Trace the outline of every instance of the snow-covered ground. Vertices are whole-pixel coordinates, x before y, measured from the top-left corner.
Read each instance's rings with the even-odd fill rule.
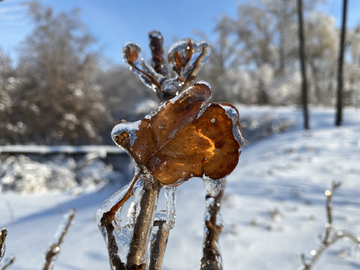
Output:
[[[349,109],[344,110],[344,126],[334,127],[335,110],[311,108],[311,131],[302,130],[301,111],[287,108],[253,107],[240,107],[240,115],[273,114],[277,117],[293,118],[297,123],[292,129],[246,146],[240,158],[239,166],[228,179],[225,195],[221,210],[225,225],[220,241],[225,270],[245,269],[254,270],[277,270],[298,269],[301,265],[299,257],[302,252],[309,257],[311,252],[319,247],[315,237],[324,231],[326,221],[325,202],[325,190],[330,188],[332,180],[341,181],[343,185],[336,191],[333,201],[334,226],[338,229],[348,229],[360,237],[360,111]],[[55,233],[64,213],[71,208],[75,208],[77,212],[76,220],[70,229],[54,269],[108,269],[108,259],[104,242],[96,224],[96,212],[100,204],[116,190],[110,184],[97,192],[89,191],[76,196],[69,192],[48,192],[41,194],[22,195],[10,191],[0,194],[0,225],[7,228],[8,232],[6,255],[13,254],[17,257],[12,269],[40,269],[43,262],[43,256]],[[176,224],[170,235],[164,261],[164,269],[198,269],[202,248],[204,201],[205,190],[201,179],[192,179],[178,187]],[[324,252],[313,269],[335,269],[339,270],[360,269],[360,248],[349,241],[341,240]],[[158,207],[164,209],[163,194]]]

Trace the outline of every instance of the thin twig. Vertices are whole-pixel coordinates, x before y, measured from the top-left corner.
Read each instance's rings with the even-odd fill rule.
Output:
[[[1,269],[1,270],[5,270],[9,268],[14,262],[15,260],[15,256],[11,255],[10,254],[10,259],[9,257],[5,257],[7,258],[5,259],[9,261],[5,262],[4,261],[4,265]]]
[[[67,218],[65,227],[63,228],[64,223],[60,224],[59,229],[61,232],[60,236],[57,240],[56,242],[49,246],[49,247],[45,256],[45,262],[43,266],[43,270],[47,270],[51,268],[50,267],[55,261],[60,251],[60,246],[63,242],[66,235],[75,217],[76,213],[75,209],[70,210],[72,211]]]
[[[170,228],[164,229],[168,226],[165,225],[167,221],[155,221],[153,226],[158,226],[158,230],[154,241],[151,246],[150,262],[149,269],[150,270],[161,270],[165,251],[170,231]]]
[[[6,247],[6,242],[7,230],[4,228],[3,228],[0,233],[0,261],[1,261],[5,253]]]
[[[107,242],[109,258],[111,269],[116,270],[126,270],[125,265],[121,260],[118,254],[119,249],[117,245],[116,239],[113,233],[114,232],[114,228],[113,224],[109,222],[104,225],[105,228],[107,232]]]
[[[219,243],[219,237],[221,233],[223,228],[223,224],[218,224],[217,218],[220,210],[222,197],[223,198],[225,186],[225,181],[218,195],[214,199],[213,203],[211,203],[206,206],[206,210],[210,217],[209,219],[204,221],[204,231],[203,254],[200,264],[200,270],[222,270],[222,259],[221,254],[218,247]],[[206,200],[212,198],[208,195],[206,195]]]
[[[360,246],[360,239],[355,237],[350,231],[339,230],[335,232],[332,231],[333,226],[332,209],[331,201],[334,193],[337,188],[342,184],[339,182],[332,182],[331,190],[326,190],[325,194],[327,197],[326,205],[327,219],[325,233],[323,238],[319,237],[318,236],[318,240],[321,244],[314,254],[311,258],[309,262],[306,262],[304,253],[300,257],[303,269],[304,270],[310,270],[325,249],[330,246],[336,242],[340,239],[345,237],[349,239],[356,244]]]

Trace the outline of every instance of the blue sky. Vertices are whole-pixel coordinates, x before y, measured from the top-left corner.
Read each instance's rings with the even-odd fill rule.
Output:
[[[179,39],[187,37],[195,37],[193,30],[197,29],[204,32],[211,37],[215,25],[214,20],[224,14],[235,17],[236,13],[236,4],[247,0],[189,0],[183,1],[161,0],[96,0],[74,0],[70,1],[40,0],[40,3],[53,8],[55,12],[64,11],[69,11],[76,7],[82,8],[82,20],[87,24],[92,35],[97,38],[99,46],[107,56],[116,63],[121,62],[121,48],[128,41],[136,41],[141,47],[146,48],[148,43],[147,33],[151,30],[158,30],[162,32],[165,38],[165,45],[168,49],[174,38]],[[16,58],[16,48],[31,30],[29,20],[25,17],[26,7],[20,4],[25,0],[4,0],[0,5],[0,47],[10,54],[12,58]],[[328,0],[328,3],[321,8],[324,12],[329,13],[336,18],[336,24],[340,26],[342,0]],[[360,21],[360,0],[349,0],[348,19],[348,25],[353,26]],[[149,56],[149,52],[145,49],[145,56]]]

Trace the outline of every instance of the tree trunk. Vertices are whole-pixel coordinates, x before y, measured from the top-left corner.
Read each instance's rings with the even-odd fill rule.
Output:
[[[305,60],[304,47],[305,43],[304,36],[303,21],[302,4],[302,0],[298,0],[298,10],[299,32],[299,55],[301,67],[302,79],[302,101],[303,105],[304,123],[304,127],[305,129],[309,129],[308,107],[307,106],[308,101],[307,90],[307,82],[306,73]]]
[[[339,55],[338,70],[338,81],[337,98],[337,102],[336,106],[337,110],[336,115],[336,126],[340,126],[342,123],[342,108],[343,104],[342,100],[343,84],[343,72],[344,52],[345,46],[346,28],[347,6],[347,0],[343,0],[343,13],[342,28],[341,32],[340,49]]]

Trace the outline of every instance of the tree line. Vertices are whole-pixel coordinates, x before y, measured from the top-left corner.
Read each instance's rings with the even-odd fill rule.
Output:
[[[122,65],[108,65],[104,67],[102,54],[92,48],[96,42],[80,18],[80,10],[76,9],[70,12],[54,13],[51,7],[42,6],[38,1],[28,2],[28,14],[34,27],[32,32],[20,46],[17,66],[13,65],[9,56],[0,50],[0,144],[110,144],[109,131],[119,119],[135,120],[140,117],[133,112],[146,113],[140,106],[136,107],[140,100],[155,100],[156,96],[133,76],[129,76],[129,70]],[[212,44],[209,62],[200,73],[198,78],[208,81],[213,88],[213,101],[235,101],[246,104],[259,104],[296,106],[301,104],[300,94],[301,80],[299,62],[297,3],[292,0],[277,0],[265,1],[257,0],[237,5],[237,17],[222,16],[215,22],[214,35],[217,41]],[[315,10],[320,1],[303,0],[304,15],[305,61],[307,72],[310,104],[334,106],[336,95],[336,75],[339,47],[340,29],[335,27],[335,19],[329,15]],[[343,86],[344,105],[356,105],[360,103],[360,25],[352,29],[347,29],[345,45],[345,56]],[[205,35],[198,32],[198,37],[209,40]]]

